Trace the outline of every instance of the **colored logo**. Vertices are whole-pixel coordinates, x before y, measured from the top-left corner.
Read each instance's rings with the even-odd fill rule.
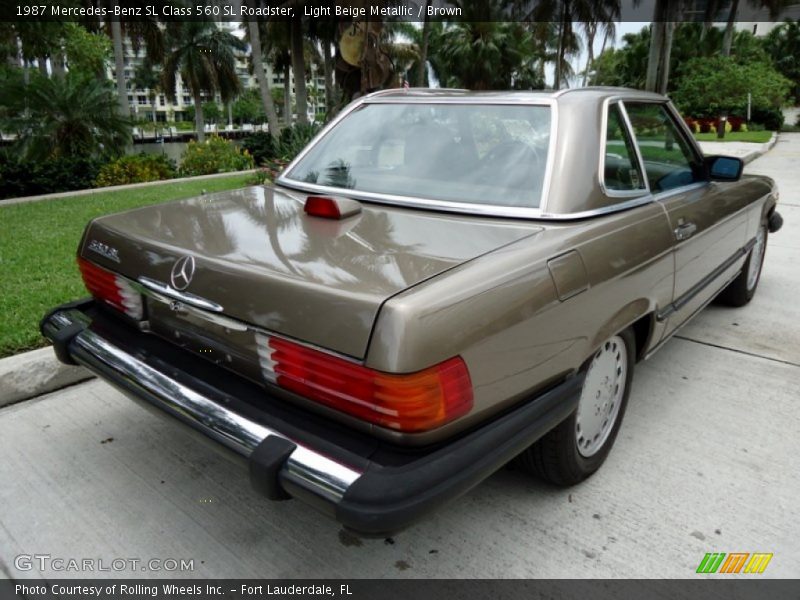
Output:
[[[723,574],[737,574],[741,573],[752,574],[759,574],[764,572],[767,566],[773,557],[773,553],[706,553],[696,571],[697,573],[708,574],[718,573]]]

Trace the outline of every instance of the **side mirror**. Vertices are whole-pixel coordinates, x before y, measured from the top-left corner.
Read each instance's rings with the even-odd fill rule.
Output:
[[[739,180],[742,174],[744,164],[742,160],[736,157],[722,156],[712,156],[704,158],[709,178],[713,181],[726,181],[730,182]]]

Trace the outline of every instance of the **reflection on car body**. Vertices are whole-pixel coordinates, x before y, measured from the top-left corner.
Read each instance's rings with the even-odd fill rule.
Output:
[[[673,107],[663,96],[623,89],[589,88],[562,92],[468,92],[453,90],[392,90],[360,98],[328,125],[270,186],[254,187],[101,217],[88,225],[78,251],[81,271],[92,298],[56,308],[43,319],[42,329],[63,361],[82,363],[137,400],[171,415],[247,460],[252,485],[270,498],[296,497],[317,507],[356,532],[378,535],[402,529],[429,511],[467,491],[511,459],[557,485],[575,484],[597,471],[609,453],[622,422],[636,363],[652,354],[715,297],[740,307],[756,292],[769,233],[780,228],[775,185],[766,177],[742,176],[742,161],[727,157],[704,157]]]

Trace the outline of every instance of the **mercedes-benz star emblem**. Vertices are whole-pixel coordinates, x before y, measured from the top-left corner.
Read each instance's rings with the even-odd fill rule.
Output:
[[[191,256],[184,256],[176,261],[171,271],[171,283],[173,288],[177,290],[185,290],[191,282],[195,271],[195,259]]]

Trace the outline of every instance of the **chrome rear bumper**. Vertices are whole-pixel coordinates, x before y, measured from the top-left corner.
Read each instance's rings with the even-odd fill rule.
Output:
[[[271,436],[290,441],[295,447],[281,465],[278,476],[284,489],[300,489],[328,503],[337,504],[346,491],[362,475],[359,471],[331,459],[289,438],[226,407],[224,397],[214,398],[199,392],[166,373],[151,366],[135,355],[134,351],[120,347],[89,328],[91,319],[76,308],[52,312],[42,323],[42,333],[55,342],[61,332],[78,327],[85,327],[68,341],[65,350],[74,361],[88,368],[136,399],[145,401],[164,411],[245,458],[250,458],[254,451]]]
[[[385,536],[401,530],[444,503],[464,494],[554,427],[576,409],[583,376],[576,374],[492,421],[457,438],[431,448],[399,448],[272,398],[267,390],[150,334],[138,330],[89,300],[60,306],[44,317],[40,327],[62,362],[84,365],[136,401],[175,418],[247,460],[252,485],[271,500],[294,497],[315,506],[351,530],[369,536]]]

